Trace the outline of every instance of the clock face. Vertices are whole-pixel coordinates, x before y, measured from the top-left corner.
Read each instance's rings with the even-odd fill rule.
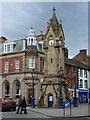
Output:
[[[50,46],[54,45],[54,40],[50,40],[49,43]]]

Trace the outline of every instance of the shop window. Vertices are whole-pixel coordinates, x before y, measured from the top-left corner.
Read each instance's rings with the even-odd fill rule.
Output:
[[[88,88],[88,84],[86,79],[84,82],[84,87],[87,88]]]

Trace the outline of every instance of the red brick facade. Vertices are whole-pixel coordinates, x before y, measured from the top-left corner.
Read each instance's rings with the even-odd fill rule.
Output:
[[[80,51],[73,59],[79,61],[83,61],[84,62],[90,66],[90,56],[87,55],[87,50],[85,49],[81,50]]]

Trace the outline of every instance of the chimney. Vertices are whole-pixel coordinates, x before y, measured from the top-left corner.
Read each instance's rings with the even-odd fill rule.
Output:
[[[82,49],[81,51],[80,49],[80,53],[86,56],[87,54],[87,50],[86,49]]]

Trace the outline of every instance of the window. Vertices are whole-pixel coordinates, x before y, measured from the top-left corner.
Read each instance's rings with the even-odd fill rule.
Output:
[[[87,70],[84,70],[84,77],[87,78]]]
[[[84,87],[87,88],[88,88],[87,80],[85,80],[84,83]]]
[[[44,58],[42,57],[40,57],[40,72],[44,72]]]
[[[19,59],[15,59],[15,68],[16,70],[19,69],[20,64],[20,60]]]
[[[33,45],[33,38],[31,38],[31,45]]]
[[[83,77],[83,71],[84,70],[80,69],[80,76]]]
[[[5,96],[9,96],[10,92],[10,85],[8,81],[6,81],[5,86]]]
[[[80,88],[83,88],[83,81],[84,80],[80,79]]]
[[[7,44],[7,52],[11,51],[10,50],[10,44]]]
[[[11,50],[11,44],[5,44],[4,46],[4,50],[5,54],[6,52],[10,52]]]
[[[29,68],[35,68],[35,58],[31,57],[33,58],[29,58]]]
[[[6,52],[6,44],[4,47],[4,51]]]
[[[18,98],[20,94],[20,82],[18,80],[15,82],[16,88],[16,98]]]
[[[7,60],[5,60],[5,70],[9,70],[9,61]]]
[[[51,57],[51,62],[52,64],[53,60]]]

